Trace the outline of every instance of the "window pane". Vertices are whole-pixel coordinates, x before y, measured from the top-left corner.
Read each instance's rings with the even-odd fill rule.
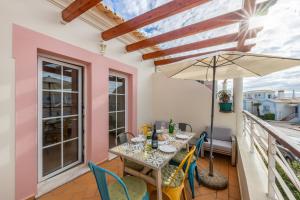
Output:
[[[64,140],[68,140],[72,138],[78,137],[78,117],[68,117],[63,119],[63,134]]]
[[[48,145],[57,143],[61,141],[61,120],[59,117],[58,119],[54,119],[44,120],[43,123],[43,146],[48,146]]]
[[[116,113],[110,113],[109,116],[109,130],[116,129]]]
[[[43,176],[45,176],[50,173],[55,171],[61,168],[61,144],[59,144],[57,145],[43,149]]]
[[[116,92],[116,77],[114,76],[109,76],[109,94],[115,94]]]
[[[116,95],[109,95],[109,111],[116,111]]]
[[[64,145],[63,150],[64,148],[64,163],[63,165],[64,167],[68,165],[77,161],[78,159],[78,141],[77,139],[72,141],[66,142],[62,145]]]
[[[125,127],[125,112],[117,112],[117,127]]]
[[[63,89],[66,91],[78,91],[78,70],[70,68],[64,67],[63,68]]]
[[[63,109],[64,116],[69,115],[74,115],[78,114],[78,94],[76,93],[64,93],[63,96],[63,107],[64,111]]]
[[[125,94],[125,79],[123,78],[119,78],[118,76],[117,81],[117,93],[120,94]]]
[[[117,111],[121,111],[125,110],[125,95],[118,95],[117,98]]]
[[[43,89],[55,90],[60,89],[61,89],[61,66],[56,64],[51,63],[44,61],[43,62]]]
[[[43,94],[43,117],[53,117],[60,116],[61,114],[61,93],[59,92],[54,92],[44,91]]]

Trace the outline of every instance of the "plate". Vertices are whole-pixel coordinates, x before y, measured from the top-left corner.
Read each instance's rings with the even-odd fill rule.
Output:
[[[166,153],[171,153],[176,152],[176,147],[175,147],[171,145],[161,145],[160,147],[159,145],[159,150]]]
[[[163,145],[168,143],[168,141],[158,141],[159,146],[160,145]]]
[[[182,134],[176,134],[176,138],[181,139],[187,139],[190,137],[188,135]]]
[[[143,137],[135,137],[130,140],[135,143],[144,142],[146,139]]]
[[[162,129],[158,129],[156,132],[159,134],[163,133],[164,131]]]

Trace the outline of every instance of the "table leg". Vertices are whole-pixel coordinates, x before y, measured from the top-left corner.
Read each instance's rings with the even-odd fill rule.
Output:
[[[157,200],[162,200],[162,182],[161,169],[158,169],[156,172],[156,179],[157,195]]]
[[[125,162],[124,157],[121,157],[122,163],[122,177],[124,177],[126,172],[125,171]]]

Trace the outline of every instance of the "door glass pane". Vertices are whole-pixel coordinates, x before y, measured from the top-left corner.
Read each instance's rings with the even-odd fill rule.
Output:
[[[78,113],[78,94],[76,93],[64,93],[63,96],[63,110],[64,116],[69,115],[77,115]]]
[[[109,111],[116,111],[116,95],[109,95]]]
[[[125,133],[125,128],[120,128],[122,129],[117,129],[117,133],[118,135],[122,133]]]
[[[109,148],[114,148],[112,147],[116,146],[116,130],[112,130],[114,131],[109,131]]]
[[[125,112],[117,112],[117,125],[118,129],[120,127],[125,127]]]
[[[117,111],[121,111],[125,110],[125,95],[118,95],[117,98]]]
[[[43,146],[48,146],[48,145],[57,143],[61,141],[61,120],[62,119],[59,118],[55,119],[43,120]]]
[[[43,68],[43,89],[52,90],[60,89],[61,87],[61,66],[56,64],[51,63],[44,61],[42,62]]]
[[[116,129],[116,113],[110,113],[109,116],[109,130]]]
[[[78,117],[66,117],[68,118],[64,118],[63,123],[63,134],[64,140],[68,140],[72,138],[78,137]]]
[[[59,144],[57,145],[43,149],[43,176],[45,176],[61,168],[61,144]]]
[[[63,67],[63,87],[64,91],[78,91],[78,70],[66,67]]]
[[[43,101],[42,99],[43,105],[43,117],[56,117],[61,115],[61,93],[59,92],[55,92],[43,91]]]
[[[78,159],[78,141],[77,139],[75,140],[69,141],[64,143],[63,145],[64,153],[63,151],[64,163],[64,167],[72,163],[77,161]]]
[[[117,94],[125,94],[125,78],[122,78],[118,77],[117,80]]]
[[[116,82],[116,77],[114,76],[109,76],[109,94],[115,94],[116,92],[116,83],[115,80]]]

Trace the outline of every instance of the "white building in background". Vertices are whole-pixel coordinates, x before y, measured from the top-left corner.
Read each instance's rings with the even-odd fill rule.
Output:
[[[260,115],[264,115],[270,113],[275,114],[275,120],[282,121],[292,121],[296,122],[300,121],[300,112],[299,114],[300,106],[300,98],[295,97],[295,92],[293,92],[293,96],[290,98],[285,97],[285,93],[284,90],[279,90],[276,96],[276,91],[270,90],[257,90],[253,91],[249,91],[244,93],[244,109],[258,116],[258,110],[257,106],[259,106]]]

